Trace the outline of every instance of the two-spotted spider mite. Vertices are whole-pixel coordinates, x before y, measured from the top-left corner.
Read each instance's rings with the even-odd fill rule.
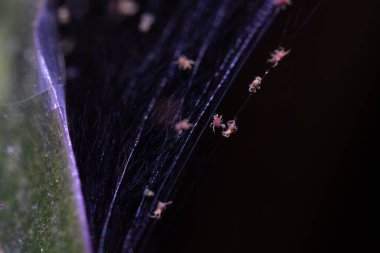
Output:
[[[215,114],[214,116],[213,114],[213,120],[211,124],[210,123],[210,127],[212,127],[214,134],[215,132],[215,128],[220,128],[225,129],[226,127],[224,123],[223,122],[222,115]]]
[[[139,4],[133,0],[117,0],[117,9],[120,14],[124,16],[133,16],[138,13],[138,12],[140,8]]]
[[[262,78],[258,76],[255,77],[255,78],[249,86],[249,92],[252,93],[256,93],[258,89],[259,91],[261,83],[262,82]]]
[[[236,121],[235,120],[231,120],[227,122],[227,128],[226,130],[222,132],[222,135],[227,138],[229,138],[231,134],[236,133],[238,129],[236,123]]]
[[[57,11],[58,22],[62,25],[67,25],[69,22],[70,24],[71,16],[69,9],[65,6],[60,6]]]
[[[292,4],[292,1],[290,0],[274,0],[274,5],[278,7],[278,8],[282,10],[286,9],[286,7]]]
[[[276,67],[278,64],[284,57],[290,53],[290,50],[285,50],[284,48],[280,47],[272,52],[269,59],[268,58],[268,63],[272,64],[272,67]]]
[[[143,193],[145,197],[154,197],[155,193],[151,190],[149,188],[145,188],[144,191],[144,193]]]
[[[176,123],[174,127],[178,134],[180,134],[185,131],[191,128],[193,125],[194,124],[190,123],[188,119],[184,119]]]
[[[149,32],[152,26],[155,22],[155,16],[153,14],[149,13],[143,13],[140,18],[140,22],[138,26],[138,30],[143,33]]]
[[[177,64],[179,69],[182,70],[191,70],[192,68],[195,63],[196,62],[192,60],[183,55],[181,55],[178,59],[178,60],[173,63]]]
[[[149,215],[150,218],[159,219],[161,218],[163,212],[164,212],[168,205],[169,205],[173,203],[172,201],[166,202],[164,202],[158,201],[155,211],[154,210],[153,215]]]

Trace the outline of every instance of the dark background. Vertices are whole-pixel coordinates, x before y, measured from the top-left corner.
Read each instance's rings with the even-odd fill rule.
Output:
[[[255,67],[267,57],[267,53],[274,48],[271,42],[277,29],[282,29],[292,51],[288,58],[272,71],[263,84],[262,89],[238,117],[239,131],[232,139],[222,140],[207,163],[199,180],[192,192],[185,198],[160,252],[370,252],[379,252],[376,206],[378,202],[376,172],[379,168],[378,149],[380,125],[379,117],[379,58],[378,17],[380,9],[380,1],[325,1],[298,34],[291,25],[302,26],[302,21],[297,21],[297,13],[303,10],[289,9],[293,16],[282,14],[267,37],[244,67],[218,111],[231,116],[239,107],[246,93],[247,85],[256,73]]]

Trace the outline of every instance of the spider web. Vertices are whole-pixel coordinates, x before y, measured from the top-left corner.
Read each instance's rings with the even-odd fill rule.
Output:
[[[34,36],[37,52],[35,56],[32,48],[18,49],[16,58],[31,62],[38,61],[38,75],[34,69],[25,71],[26,75],[9,81],[18,92],[13,92],[17,97],[1,98],[0,110],[1,122],[18,118],[39,128],[38,136],[51,143],[50,132],[57,130],[45,120],[49,115],[59,119],[68,152],[71,176],[74,181],[76,205],[85,240],[90,241],[86,236],[90,230],[93,247],[97,252],[143,252],[156,250],[159,243],[157,238],[170,218],[170,208],[160,221],[149,218],[159,201],[174,201],[172,209],[178,202],[178,190],[188,187],[183,180],[186,174],[196,175],[202,168],[197,162],[210,151],[200,154],[198,144],[204,136],[203,132],[208,127],[213,114],[245,61],[251,54],[279,12],[271,0],[246,1],[242,0],[193,0],[189,1],[151,0],[138,1],[141,10],[135,16],[123,17],[116,15],[112,6],[116,1],[90,0],[50,0],[43,3]],[[64,3],[69,7],[72,17],[70,25],[60,25],[57,34],[56,6]],[[156,21],[148,33],[142,33],[137,30],[140,17],[146,11],[156,16]],[[191,71],[181,71],[174,62],[181,55],[185,55],[197,62]],[[186,118],[195,126],[180,134],[174,130],[175,123]],[[62,55],[57,54],[57,36],[61,45],[68,42],[74,47],[66,53],[64,67]],[[24,131],[29,149],[33,150],[33,131],[26,127]],[[47,144],[40,141],[43,152],[47,152],[46,161],[53,152]],[[155,192],[154,198],[147,198],[142,194],[147,187]],[[9,146],[9,153],[17,152],[16,148]],[[70,137],[73,144],[75,160],[71,151]],[[76,163],[79,169],[80,183],[77,177]],[[13,126],[6,130],[13,135]],[[86,214],[83,206],[82,191],[86,208]],[[67,86],[63,77],[66,71]],[[37,110],[39,115],[31,117]],[[92,251],[87,244],[87,252]],[[245,101],[238,114],[245,105]]]
[[[76,49],[66,57],[67,67],[75,69],[79,74],[68,81],[66,92],[69,126],[80,174],[94,248],[100,251],[118,251],[129,252],[143,247],[149,240],[150,231],[157,225],[157,221],[149,218],[159,201],[175,200],[174,190],[178,185],[184,166],[216,107],[242,64],[271,23],[277,12],[271,1],[197,1],[140,1],[142,11],[153,13],[157,20],[150,32],[145,34],[137,31],[138,16],[119,20],[110,16],[107,1],[99,1],[76,3],[77,8],[85,5],[87,10],[74,16],[72,26],[61,29],[64,36],[76,38]],[[197,62],[191,71],[179,71],[174,62],[182,53]],[[175,123],[187,117],[195,126],[180,135],[174,129]],[[155,198],[149,199],[143,196],[143,191],[147,187],[155,192]]]
[[[246,1],[242,0],[202,0],[180,1],[148,0],[138,1],[141,10],[133,17],[119,17],[111,6],[116,1],[96,0],[48,0],[41,2],[41,9],[33,35],[36,53],[31,45],[21,45],[17,51],[17,61],[38,62],[36,69],[25,70],[26,74],[9,81],[18,92],[9,92],[16,97],[1,98],[0,110],[1,122],[18,118],[27,143],[26,149],[34,154],[46,153],[46,159],[36,166],[40,168],[53,167],[48,160],[57,150],[49,148],[58,127],[66,145],[56,145],[65,157],[62,168],[68,163],[71,170],[67,172],[74,181],[76,204],[69,207],[78,209],[81,231],[88,243],[87,231],[90,231],[93,248],[99,252],[146,252],[155,251],[160,243],[156,236],[163,232],[171,210],[166,211],[161,221],[149,218],[159,201],[174,201],[173,208],[178,202],[178,190],[189,186],[182,183],[185,174],[196,175],[202,166],[188,166],[199,159],[199,143],[212,116],[244,62],[251,54],[279,12],[271,0]],[[60,4],[67,4],[73,17],[69,25],[59,26],[59,34],[55,29],[57,25],[56,8]],[[144,12],[150,12],[157,18],[149,33],[142,33],[137,30],[140,17]],[[191,71],[180,71],[174,62],[182,54],[197,62]],[[69,41],[73,46],[72,52],[66,52],[64,67],[62,55],[57,54],[57,35],[61,44]],[[194,126],[181,134],[175,131],[174,124],[183,119],[188,119]],[[42,220],[40,227],[51,230],[53,236],[60,230]],[[7,135],[16,136],[13,132],[14,126],[10,125],[0,139],[8,141]],[[155,192],[154,198],[147,198],[142,194],[147,187]],[[50,201],[53,190],[49,189],[39,193]],[[28,203],[25,209],[32,220],[37,216],[29,215],[32,204]],[[17,248],[29,247],[13,238],[12,243],[17,241]],[[8,146],[8,153],[17,152],[17,146]],[[21,172],[27,171],[29,164],[23,164]],[[41,169],[38,173],[44,180],[45,171]],[[28,188],[19,187],[27,197]],[[80,183],[77,177],[76,164],[79,169]],[[37,134],[32,131],[34,125],[39,129]],[[59,187],[54,193],[60,199]],[[86,208],[85,215],[82,198],[82,191]],[[75,155],[75,162],[71,148],[70,137]],[[61,126],[50,124],[58,120]],[[86,250],[91,253],[91,247],[86,245]],[[37,172],[33,171],[28,177],[34,176]],[[23,217],[23,212],[14,217]],[[47,238],[48,243],[53,244],[52,240]],[[50,116],[54,121],[45,120]],[[52,209],[59,205],[51,205]]]
[[[148,217],[154,210],[158,201],[176,201],[175,193],[180,184],[185,166],[203,131],[209,124],[212,115],[240,68],[279,12],[271,0],[245,1],[241,0],[145,1],[139,1],[141,10],[136,16],[125,18],[110,14],[109,1],[82,1],[65,1],[72,13],[72,24],[60,27],[61,39],[71,39],[75,44],[74,50],[66,56],[67,72],[77,73],[68,77],[66,93],[68,120],[74,151],[79,169],[93,245],[98,252],[126,252],[141,251],[154,240],[154,231],[159,231],[158,221]],[[141,33],[136,29],[142,12],[150,12],[156,16],[156,22],[148,33]],[[179,71],[178,66],[172,63],[182,54],[197,62],[191,71]],[[179,135],[173,127],[177,122],[186,118],[195,126]],[[145,187],[155,191],[154,198],[143,197]]]

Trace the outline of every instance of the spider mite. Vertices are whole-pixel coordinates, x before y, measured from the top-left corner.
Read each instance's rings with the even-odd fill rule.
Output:
[[[153,215],[149,215],[150,218],[159,219],[161,218],[163,212],[164,212],[168,205],[170,205],[174,202],[171,201],[167,202],[163,202],[159,201],[157,204],[155,211],[154,210]]]
[[[258,76],[255,77],[255,78],[249,86],[249,92],[252,93],[256,93],[258,89],[259,91],[261,83],[262,82],[262,78]]]
[[[215,128],[220,128],[224,129],[225,128],[225,124],[223,122],[222,115],[214,114],[213,116],[213,120],[211,124],[210,123],[210,127],[212,127],[214,134],[215,132]]]
[[[149,31],[150,31],[152,25],[154,24],[155,20],[155,16],[153,14],[149,13],[143,13],[140,18],[140,22],[138,26],[138,30],[141,32],[145,33]]]
[[[117,0],[116,6],[118,11],[121,15],[128,16],[132,16],[136,14],[139,10],[139,4],[133,0]]]
[[[272,52],[269,59],[268,58],[268,63],[272,64],[273,67],[277,66],[280,61],[287,55],[290,53],[290,50],[287,50],[287,52],[284,48],[280,47]]]
[[[177,61],[176,61],[173,63],[177,64],[180,70],[191,70],[193,66],[195,63],[196,62],[192,60],[183,55],[179,57]]]
[[[238,129],[236,123],[236,121],[235,120],[231,120],[227,122],[227,128],[226,130],[222,132],[222,135],[227,138],[229,138],[231,134],[236,133]]]
[[[155,194],[153,191],[148,188],[145,188],[144,191],[144,196],[149,197],[153,197]]]
[[[176,123],[174,127],[176,131],[177,131],[179,135],[180,134],[185,131],[192,127],[194,125],[188,122],[190,121],[188,119],[184,119],[180,121]]]
[[[65,6],[61,6],[57,9],[57,13],[58,21],[61,25],[65,25],[69,23],[71,19],[70,13],[69,9]]]
[[[292,3],[292,1],[290,0],[274,0],[273,2],[275,6],[279,7],[278,8],[282,10],[286,9],[286,7],[291,5]]]

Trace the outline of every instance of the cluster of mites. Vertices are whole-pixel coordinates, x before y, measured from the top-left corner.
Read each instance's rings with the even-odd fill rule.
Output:
[[[229,138],[233,134],[237,132],[238,128],[235,119],[227,121],[225,125],[222,116],[223,115],[215,114],[210,125],[215,134],[215,129],[222,129],[221,133],[223,137]],[[272,68],[276,67],[283,58],[290,53],[290,50],[286,50],[281,47],[272,52],[267,62],[271,65]],[[181,70],[186,70],[191,69],[195,62],[189,59],[185,56],[180,56],[176,62]],[[175,124],[174,129],[180,134],[185,131],[191,128],[194,125],[187,119],[183,119]],[[255,93],[260,89],[263,78],[257,75],[254,80],[250,83],[248,89],[249,93]]]
[[[120,16],[127,17],[132,17],[138,14],[140,10],[140,5],[134,0],[115,0],[111,2],[110,9]],[[150,31],[152,27],[156,20],[155,16],[152,13],[147,12],[140,14],[140,21],[137,28],[142,33],[146,33]],[[70,11],[67,7],[63,5],[58,8],[57,12],[58,20],[61,25],[66,25],[70,23],[71,19]]]
[[[221,133],[223,137],[229,138],[233,134],[237,132],[238,128],[236,123],[236,119],[227,121],[226,125],[223,121],[222,115],[214,114],[210,126],[215,134],[215,129],[222,129]],[[286,50],[281,47],[272,52],[267,62],[271,64],[272,68],[276,67],[283,58],[290,53],[290,50]],[[191,70],[196,61],[187,58],[187,57],[182,55],[175,62],[178,66],[180,70]],[[189,121],[189,119],[183,119],[175,124],[174,129],[180,134],[194,126]],[[248,90],[250,94],[255,93],[260,89],[263,78],[257,75],[254,80],[250,84]],[[277,6],[278,10],[284,10],[288,6],[292,4],[292,0],[273,0],[274,5]]]
[[[155,219],[159,219],[161,218],[164,211],[166,210],[167,206],[172,204],[174,202],[170,201],[168,202],[164,202],[158,201],[158,202],[154,211],[153,214],[150,214],[149,217]],[[144,192],[144,196],[150,198],[154,197],[155,193],[151,190],[149,188],[145,188]]]
[[[140,11],[140,7],[139,3],[135,0],[112,0],[111,3],[111,9],[114,9],[117,14],[121,16],[127,17],[131,17],[137,15]],[[149,12],[145,12],[140,15],[140,21],[138,25],[138,30],[143,33],[150,32],[152,25],[156,22],[156,16]],[[70,23],[71,19],[70,10],[65,6],[63,5],[58,8],[57,14],[59,23],[62,25],[66,25]],[[276,6],[278,10],[284,10],[288,6],[292,4],[292,0],[273,0],[273,4]]]
[[[222,129],[221,135],[227,138],[232,134],[236,133],[238,129],[237,127],[236,120],[230,120],[225,124],[223,121],[222,115],[215,114],[210,125],[215,134],[215,129]],[[116,0],[115,2],[116,11],[123,16],[134,16],[139,12],[140,8],[139,4],[134,0]],[[152,26],[155,22],[155,16],[150,13],[143,13],[140,17],[140,21],[138,26],[138,30],[143,33],[149,32]],[[285,50],[284,48],[279,48],[272,52],[268,61],[274,68],[290,51]],[[182,55],[173,63],[177,64],[180,70],[187,71],[192,69],[196,62]],[[70,13],[67,7],[62,6],[58,8],[58,21],[63,25],[70,23],[71,18]],[[168,205],[172,204],[172,201],[166,202],[158,201],[157,205],[153,213],[149,217],[156,219],[160,219],[163,213],[166,209]],[[174,128],[179,134],[191,128],[194,125],[187,119],[183,119],[175,124]],[[260,88],[262,80],[261,76],[257,76],[249,86],[249,93],[256,93]],[[292,3],[291,0],[273,0],[274,5],[280,10],[284,9]],[[154,192],[148,189],[144,189],[144,196],[149,197],[154,197]],[[1,202],[0,204],[0,208],[2,208]]]
[[[238,129],[237,127],[236,120],[227,121],[227,125],[223,121],[222,115],[214,114],[212,122],[210,125],[215,134],[215,129],[221,129],[222,136],[228,138],[232,134],[236,133]],[[280,47],[272,52],[267,62],[272,65],[272,68],[277,66],[278,64],[290,51]],[[196,62],[182,55],[173,63],[177,64],[179,69],[186,71],[192,69]],[[172,201],[166,202],[158,201],[155,209],[152,214],[149,215],[150,218],[156,219],[160,219],[163,213],[167,208],[167,207],[173,203]],[[189,119],[183,119],[175,124],[174,129],[180,134],[185,131],[191,128],[193,124],[189,122]],[[249,86],[248,90],[251,94],[257,92],[260,88],[262,81],[262,77],[256,76]],[[280,9],[284,9],[287,6],[291,4],[291,0],[274,0],[274,2]],[[144,197],[152,197],[156,194],[151,190],[147,188],[144,191]]]
[[[237,132],[238,128],[235,120],[230,120],[225,124],[223,121],[222,115],[215,114],[210,125],[215,134],[215,129],[222,129],[221,135],[227,138],[233,134]],[[280,48],[272,52],[268,61],[272,66],[272,68],[278,65],[278,64],[291,50],[286,51],[284,48]],[[167,206],[172,204],[172,201],[166,202],[158,201],[155,209],[153,213],[148,216],[151,218],[156,219],[160,219]],[[178,60],[175,62],[181,70],[190,70],[195,63],[194,61],[189,59],[185,56],[180,56]],[[191,128],[194,125],[187,119],[183,119],[175,124],[174,129],[180,134],[185,131]],[[248,90],[251,94],[257,92],[260,88],[262,80],[261,76],[256,76],[249,86]],[[144,191],[144,197],[152,197],[155,195],[154,192],[147,188]]]
[[[119,15],[127,17],[135,16],[140,10],[140,6],[136,0],[115,0],[111,1],[112,7]],[[211,126],[215,134],[215,129],[222,129],[222,136],[228,138],[232,134],[236,133],[238,128],[237,127],[236,120],[231,120],[224,124],[223,122],[222,115],[214,114]],[[138,26],[138,30],[143,33],[149,32],[156,19],[154,15],[146,12],[141,14]],[[187,71],[192,69],[196,62],[182,55],[174,62],[180,70]],[[69,9],[63,5],[58,8],[57,12],[58,20],[61,25],[66,25],[70,23],[71,17]],[[286,56],[289,52],[280,47],[272,53],[268,61],[274,68],[282,58]],[[180,134],[189,129],[194,125],[187,119],[183,119],[175,124],[174,127],[178,134]],[[261,76],[257,76],[249,86],[249,93],[256,93],[260,88],[262,80]],[[278,10],[282,10],[292,4],[291,0],[273,0],[273,4],[277,7]],[[63,42],[63,51],[70,51],[71,45],[66,45]]]

